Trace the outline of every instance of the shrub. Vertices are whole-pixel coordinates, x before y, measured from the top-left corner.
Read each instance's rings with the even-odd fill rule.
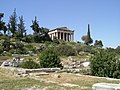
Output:
[[[43,51],[40,56],[39,58],[40,60],[40,66],[44,68],[51,68],[58,67],[62,68],[62,65],[60,59],[56,53],[51,49],[46,49],[48,50]]]
[[[30,69],[35,69],[40,67],[38,63],[37,63],[32,60],[28,60],[30,61],[23,62],[20,66],[20,67]]]
[[[120,74],[117,72],[120,72],[120,61],[116,56],[116,54],[112,52],[108,52],[107,50],[100,50],[99,52],[94,55],[91,59],[91,66],[90,64],[91,70],[91,74],[96,76],[109,77],[114,78],[112,77],[116,78],[120,78],[120,76],[117,76]]]
[[[68,45],[58,45],[60,46],[56,47],[55,51],[61,56],[75,56],[76,55],[76,51],[75,50],[72,46]]]

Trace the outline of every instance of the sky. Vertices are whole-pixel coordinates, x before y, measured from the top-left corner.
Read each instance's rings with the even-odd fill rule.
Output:
[[[88,24],[90,24],[91,36],[94,41],[97,40],[102,40],[104,47],[110,47],[115,48],[118,46],[120,46],[120,0],[1,0],[0,3],[0,12],[2,12],[4,13],[4,17],[3,19],[7,24],[9,20],[9,17],[13,12],[16,7],[17,16],[19,16],[23,15],[25,21],[25,25],[27,30],[27,33],[33,33],[32,29],[30,27],[35,16],[37,16],[37,18],[39,22],[40,27],[45,27],[51,30],[56,28],[59,27],[67,27],[70,29],[75,31],[74,36],[74,41],[78,41],[82,42],[81,38],[82,36],[87,34],[88,26]]]

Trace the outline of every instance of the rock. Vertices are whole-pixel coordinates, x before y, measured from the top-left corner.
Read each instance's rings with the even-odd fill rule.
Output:
[[[118,84],[105,83],[97,83],[93,85],[92,88],[94,90],[120,90],[120,85]]]
[[[22,74],[22,77],[26,77],[30,75],[27,74]]]
[[[62,77],[58,74],[50,75],[54,78],[60,78]]]
[[[49,74],[45,72],[41,72],[39,73],[29,73],[30,76],[38,76],[49,75]]]
[[[9,62],[5,61],[0,65],[3,66],[9,66]]]
[[[87,67],[91,64],[90,63],[89,61],[84,61],[86,62],[81,63],[83,67]]]

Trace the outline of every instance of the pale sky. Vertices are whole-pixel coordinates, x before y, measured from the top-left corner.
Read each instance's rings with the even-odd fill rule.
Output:
[[[24,17],[26,28],[28,33],[32,33],[33,32],[30,27],[31,23],[32,25],[32,20],[34,20],[34,17],[37,16],[39,23],[41,27],[45,27],[51,30],[52,29],[59,27],[63,27],[65,26],[69,28],[70,29],[75,30],[75,40],[73,41],[78,41],[82,42],[81,37],[87,33],[87,24],[90,24],[91,30],[91,35],[94,41],[97,40],[102,40],[104,45],[104,47],[116,47],[120,45],[120,4],[120,0],[1,0],[0,3],[0,12],[3,12],[5,15],[3,19],[7,23],[8,23],[9,17],[13,12],[14,8],[16,8],[17,15],[19,16],[23,15]]]

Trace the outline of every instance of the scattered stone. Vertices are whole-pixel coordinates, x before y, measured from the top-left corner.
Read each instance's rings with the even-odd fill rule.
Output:
[[[41,72],[39,73],[29,73],[30,76],[38,76],[49,75],[49,74],[45,72]]]
[[[93,85],[92,88],[94,90],[120,90],[120,85],[118,84],[105,83],[97,83]]]
[[[82,67],[87,67],[91,64],[90,63],[89,61],[86,61],[80,64],[84,66]]]
[[[59,85],[63,86],[72,87],[79,87],[79,85],[67,83],[64,83]]]
[[[50,75],[54,78],[60,78],[62,77],[58,74]]]
[[[5,61],[1,64],[2,67],[7,66],[9,66],[9,62]]]

